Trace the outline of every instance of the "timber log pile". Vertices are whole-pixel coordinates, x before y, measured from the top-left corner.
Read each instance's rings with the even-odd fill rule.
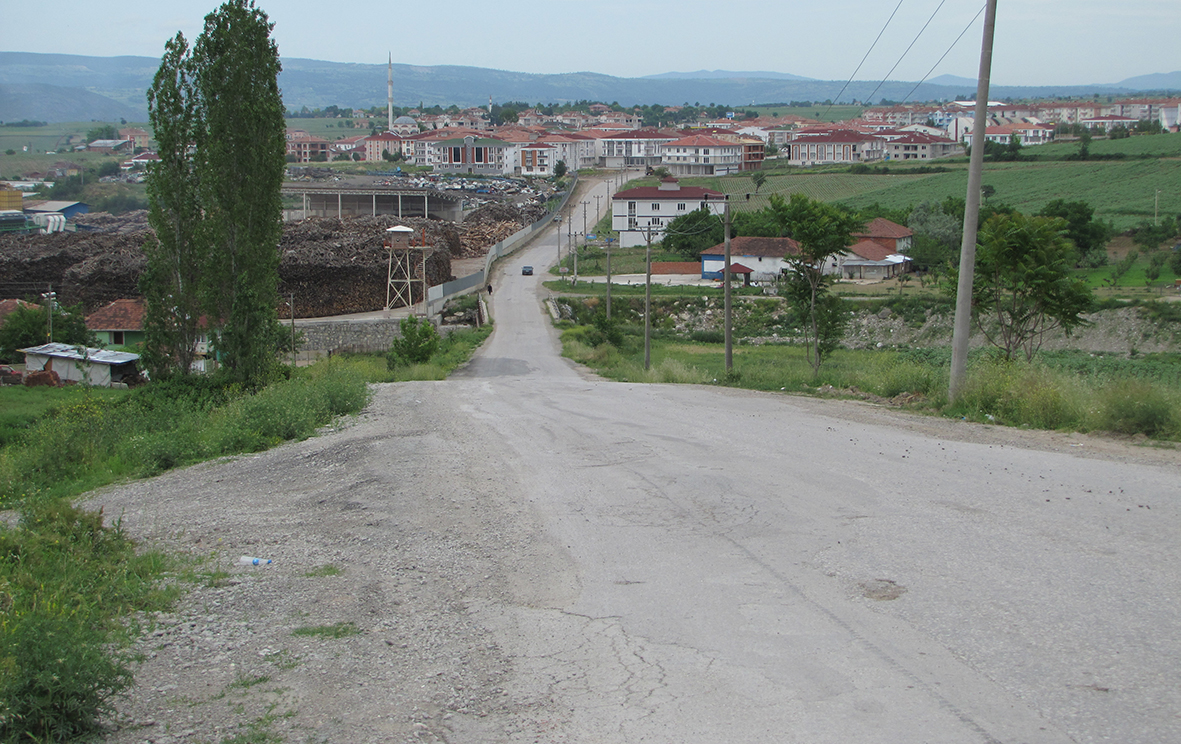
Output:
[[[281,314],[287,318],[286,298],[294,292],[296,317],[319,317],[383,309],[386,299],[388,255],[384,247],[385,228],[401,224],[415,229],[414,244],[431,246],[426,269],[430,286],[451,280],[451,257],[483,256],[489,247],[543,215],[538,207],[518,208],[510,204],[493,204],[476,211],[462,225],[430,219],[383,216],[344,219],[316,218],[285,224],[279,247]],[[144,211],[115,216],[104,213],[88,214],[77,220],[91,231],[24,236],[0,235],[0,299],[31,297],[52,285],[60,302],[69,305],[80,304],[89,313],[114,300],[140,297],[137,283],[145,264],[142,246],[152,236]],[[412,276],[419,278],[421,256],[416,252]],[[414,301],[421,301],[421,281],[412,285]]]

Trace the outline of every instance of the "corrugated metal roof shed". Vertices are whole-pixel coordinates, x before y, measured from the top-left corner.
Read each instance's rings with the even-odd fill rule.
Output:
[[[18,349],[23,353],[70,359],[80,361],[84,359],[92,363],[117,365],[136,361],[140,358],[138,354],[126,352],[110,351],[86,347],[85,354],[79,352],[79,347],[57,342],[53,342],[34,347]]]

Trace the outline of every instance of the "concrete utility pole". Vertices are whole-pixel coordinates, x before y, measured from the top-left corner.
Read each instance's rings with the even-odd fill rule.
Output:
[[[949,385],[949,399],[954,402],[962,387],[965,378],[970,332],[972,290],[974,282],[977,231],[981,196],[981,186],[986,135],[987,114],[992,52],[997,0],[987,0],[982,42],[967,191],[954,323],[951,367]]]
[[[291,318],[291,338],[292,348],[291,352],[292,360],[292,367],[296,368],[296,332],[295,323],[294,300],[294,293],[290,293],[289,303]]]
[[[651,303],[651,224],[646,229],[646,280],[645,303],[644,360],[644,368],[646,371],[650,369],[650,351],[651,329],[650,313]]]
[[[589,204],[589,200],[585,200],[581,202],[583,209],[583,216],[584,228],[582,232],[583,245],[586,246],[587,226],[587,207]],[[578,252],[576,247],[575,258],[575,277],[577,280],[577,270]]]
[[[732,334],[731,291],[731,215],[729,195],[725,195],[724,208],[724,345],[725,369],[727,373],[732,372]]]
[[[387,131],[392,132],[394,119],[393,114],[393,95],[392,66],[392,51],[389,55],[388,69],[387,98]]]

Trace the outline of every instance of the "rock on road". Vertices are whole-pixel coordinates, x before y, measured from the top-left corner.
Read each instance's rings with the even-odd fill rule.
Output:
[[[109,741],[199,741],[253,720],[291,741],[971,743],[1181,742],[1181,570],[1177,452],[1132,448],[1089,437],[1037,434],[908,416],[859,403],[820,401],[707,386],[607,383],[564,359],[542,303],[544,271],[557,252],[552,233],[503,265],[490,303],[497,330],[468,366],[445,382],[381,385],[364,414],[312,440],[102,491],[89,500],[139,535],[231,563],[242,552],[276,559],[270,567],[230,569],[230,579],[197,588],[145,643],[138,689],[121,707]],[[352,622],[359,632],[343,639],[291,634],[296,628]],[[538,266],[537,276],[520,276],[523,264]]]

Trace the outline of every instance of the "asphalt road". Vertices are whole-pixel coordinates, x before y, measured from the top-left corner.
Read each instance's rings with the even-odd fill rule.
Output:
[[[503,263],[491,304],[497,330],[468,367],[447,384],[455,406],[504,451],[502,472],[542,525],[550,557],[521,569],[515,605],[488,604],[479,619],[514,661],[515,695],[544,698],[552,740],[611,742],[1181,742],[1180,467],[1166,456],[1147,464],[1095,453],[1085,437],[1056,448],[954,422],[913,422],[861,404],[829,403],[704,386],[640,385],[600,381],[559,356],[557,335],[542,307],[544,270],[557,254],[552,235]],[[524,263],[538,268],[533,277],[519,275]]]

